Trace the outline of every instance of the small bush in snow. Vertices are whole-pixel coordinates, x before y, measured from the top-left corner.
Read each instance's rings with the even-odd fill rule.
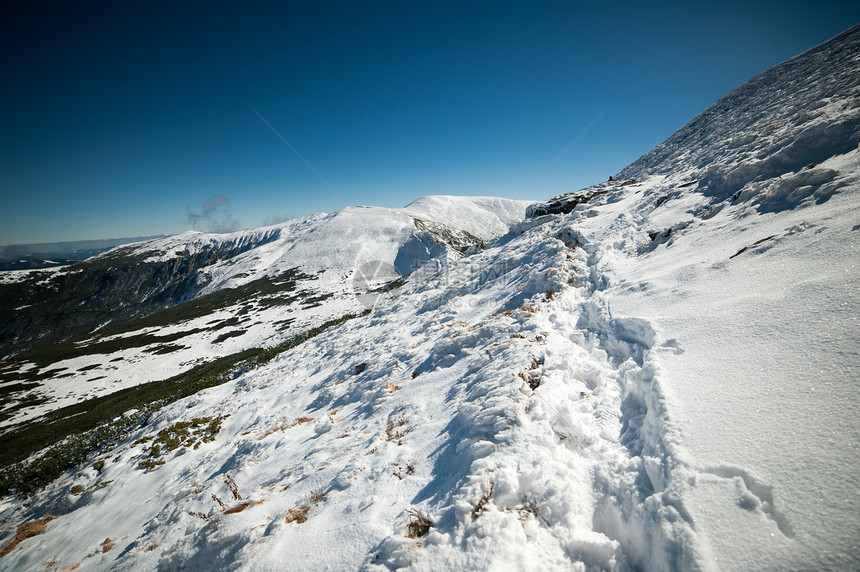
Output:
[[[411,426],[403,428],[407,422],[402,418],[395,421],[389,420],[386,425],[385,436],[386,440],[392,442],[396,441],[398,445],[402,444],[401,439],[415,428]]]
[[[295,522],[299,524],[303,523],[307,521],[307,514],[310,509],[309,505],[301,505],[289,510],[287,515],[285,518],[286,523],[290,523]]]
[[[410,517],[410,521],[407,526],[407,536],[410,538],[420,538],[426,535],[434,524],[428,517],[419,511],[414,509],[408,509],[406,514]]]
[[[138,440],[136,444],[152,441],[152,445],[145,449],[146,456],[138,465],[148,471],[154,470],[166,462],[161,458],[167,453],[181,447],[199,448],[201,444],[213,441],[220,430],[222,420],[227,416],[220,416],[214,417],[210,416],[179,422],[159,431],[157,435],[145,437]]]

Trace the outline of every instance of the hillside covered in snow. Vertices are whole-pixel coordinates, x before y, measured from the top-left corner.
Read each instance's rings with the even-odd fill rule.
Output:
[[[468,249],[506,233],[509,225],[523,220],[526,202],[495,198],[433,196],[420,199],[402,209],[351,206],[331,214],[321,214],[251,231],[222,234],[190,232],[119,247],[81,263],[50,270],[0,272],[0,383],[6,382],[0,407],[0,428],[8,428],[75,403],[180,374],[200,364],[254,348],[276,345],[330,320],[361,311],[379,295],[371,293],[366,299],[356,295],[377,285],[364,265],[384,264],[390,279],[407,275],[428,261],[459,258]]]
[[[184,398],[127,412],[99,428],[105,445],[36,494],[21,493],[21,484],[0,501],[0,570],[393,570],[847,570],[860,568],[860,467],[858,255],[860,228],[860,30],[858,26],[751,79],[609,181],[527,207],[495,199],[425,198],[402,210],[355,207],[258,232],[269,237],[245,252],[201,267],[193,282],[194,295],[204,297],[292,269],[343,304],[326,314],[309,311],[308,327],[360,307],[346,287],[358,262],[385,261],[403,275],[394,288],[381,288],[370,312],[315,331],[268,359],[231,368],[222,380]],[[175,258],[198,238],[179,235],[142,250],[153,261]],[[253,298],[243,298],[260,327],[292,315],[288,306],[269,316]],[[224,305],[184,326],[234,318],[239,309]],[[136,333],[165,336],[164,328]]]

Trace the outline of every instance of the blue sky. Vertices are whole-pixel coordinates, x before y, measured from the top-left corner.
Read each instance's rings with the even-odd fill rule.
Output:
[[[34,0],[0,7],[3,83],[0,99],[0,244],[44,242],[253,227],[315,212],[331,212],[352,203],[400,207],[425,194],[482,194],[537,200],[606,180],[732,89],[772,65],[828,39],[860,21],[858,3],[744,2],[612,3],[596,2],[231,2],[45,2]],[[273,133],[255,110],[337,189],[333,192]]]

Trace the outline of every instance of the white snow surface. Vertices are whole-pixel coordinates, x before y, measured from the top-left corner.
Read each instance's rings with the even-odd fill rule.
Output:
[[[492,197],[457,197],[440,195],[423,197],[402,209],[351,206],[331,214],[319,214],[256,230],[222,234],[209,234],[191,231],[177,235],[122,246],[107,253],[142,254],[148,261],[166,261],[193,255],[205,248],[222,249],[256,245],[243,253],[201,269],[202,296],[225,288],[234,288],[263,277],[277,277],[295,267],[317,279],[299,282],[298,291],[308,297],[330,295],[309,308],[300,300],[288,305],[261,305],[243,316],[241,336],[218,340],[225,330],[206,329],[214,322],[230,318],[236,307],[166,327],[127,332],[122,337],[144,334],[170,335],[191,332],[177,341],[178,348],[166,354],[156,351],[160,344],[70,358],[53,363],[47,368],[60,373],[23,394],[25,398],[47,400],[16,410],[0,423],[0,429],[36,418],[52,410],[139,384],[169,378],[203,361],[238,352],[248,348],[274,345],[333,318],[365,309],[354,295],[352,280],[361,264],[379,261],[391,264],[403,275],[438,257],[455,258],[461,255],[415,225],[416,219],[456,232],[466,232],[484,241],[503,235],[513,223],[522,221],[528,202]],[[17,281],[34,271],[12,271],[0,273],[0,280]],[[35,271],[46,275],[73,271],[71,267]],[[96,333],[90,342],[107,340]]]
[[[858,255],[860,26],[751,80],[691,123],[621,174],[635,184],[603,183],[585,191],[606,192],[566,213],[526,220],[479,251],[455,260],[440,256],[414,271],[398,295],[378,304],[371,315],[341,325],[226,383],[161,409],[156,421],[108,454],[102,471],[81,467],[32,500],[4,500],[0,543],[12,538],[19,524],[53,513],[44,534],[25,540],[0,560],[0,568],[12,570],[78,566],[77,570],[386,570],[860,570],[860,467]],[[156,471],[138,467],[146,445],[134,441],[178,422],[211,415],[226,416],[215,441],[171,452]],[[426,535],[409,537],[416,510],[433,522]],[[720,148],[724,124],[738,139]],[[337,214],[345,220],[373,210],[355,209]]]

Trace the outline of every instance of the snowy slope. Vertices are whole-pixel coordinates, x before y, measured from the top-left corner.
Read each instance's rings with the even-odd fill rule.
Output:
[[[613,357],[604,351],[579,314],[589,288],[570,287],[571,282],[589,283],[587,255],[555,239],[556,224],[548,221],[528,233],[442,267],[419,270],[392,304],[280,357],[275,363],[167,410],[148,433],[192,417],[228,415],[216,440],[171,459],[151,473],[136,468],[146,445],[129,443],[109,455],[101,473],[88,469],[50,493],[42,510],[76,517],[49,522],[58,544],[48,550],[58,562],[105,568],[217,568],[239,563],[253,569],[337,569],[414,564],[425,569],[499,566],[514,560],[529,570],[568,566],[572,559],[610,568],[628,560],[615,540],[593,529],[592,515],[604,498],[593,497],[594,478],[600,478],[610,499],[617,493],[629,500],[628,484],[636,478],[636,463],[617,437],[622,428],[620,379],[643,370],[624,355],[642,358],[643,347],[620,342]],[[405,538],[405,509],[417,507],[437,523],[421,542]],[[47,533],[4,557],[17,566],[32,566],[43,562]],[[307,523],[286,522],[286,516],[308,503]],[[225,516],[213,494],[230,510],[246,500],[260,503]],[[104,554],[100,549],[107,536],[124,544]],[[652,542],[664,551],[660,530],[651,530]],[[238,488],[234,499],[225,481],[227,472]],[[594,330],[609,326],[594,314]],[[88,491],[69,497],[75,483]],[[82,531],[76,518],[92,522]],[[121,491],[137,491],[134,501]]]
[[[233,289],[229,302],[212,303],[208,310],[155,326],[145,319],[139,328],[132,323],[120,333],[102,333],[100,328],[83,339],[80,351],[46,364],[24,359],[0,361],[0,371],[16,382],[35,379],[39,383],[6,402],[0,414],[0,427],[8,427],[68,405],[148,382],[169,378],[197,364],[254,347],[271,346],[333,318],[365,309],[356,295],[355,275],[363,264],[381,261],[394,266],[400,274],[407,274],[431,260],[460,257],[460,249],[506,233],[509,225],[523,219],[526,202],[484,197],[429,196],[418,200],[404,209],[349,207],[331,214],[321,214],[255,230],[224,234],[190,232],[118,247],[98,259],[109,261],[114,257],[124,264],[159,264],[171,269],[189,265],[188,261],[203,257],[215,258],[184,280],[195,284],[191,300]],[[85,273],[74,266],[41,272],[36,276],[56,277]],[[28,272],[0,272],[0,280],[13,281],[25,279]],[[235,253],[220,259],[212,253]]]
[[[792,208],[812,194],[817,201],[825,200],[838,188],[831,170],[814,167],[830,157],[854,151],[860,141],[860,80],[856,72],[860,56],[857,45],[858,26],[855,26],[832,40],[784,62],[757,76],[731,92],[661,144],[622,171],[618,179],[641,179],[648,175],[661,175],[671,178],[676,185],[693,184],[716,205],[729,198],[760,206],[759,211],[772,211]]]
[[[860,417],[856,403],[860,366],[857,298],[860,166],[857,131],[860,31],[858,27],[751,80],[623,172],[620,182],[606,183],[529,208],[533,215],[479,249],[421,266],[370,315],[347,322],[226,383],[163,408],[146,428],[29,500],[6,498],[0,512],[4,544],[26,523],[45,531],[18,543],[0,558],[1,569],[160,570],[381,570],[408,567],[418,570],[843,570],[860,568]],[[173,450],[156,447],[197,417],[199,434]],[[348,233],[350,220],[378,211],[356,208],[329,219],[333,229]],[[246,266],[256,273],[281,263],[274,253]],[[382,234],[376,252],[387,252],[396,228]],[[446,211],[445,201],[434,200],[423,216]],[[345,234],[344,245],[354,236],[359,255],[371,239]]]

